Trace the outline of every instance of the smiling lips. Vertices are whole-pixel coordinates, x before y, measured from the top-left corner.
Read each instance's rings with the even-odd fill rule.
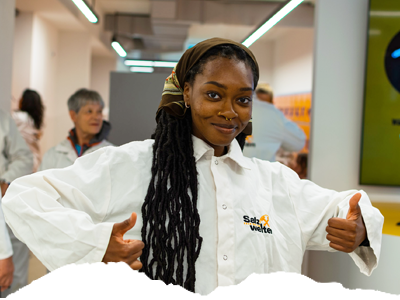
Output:
[[[230,124],[220,124],[212,123],[213,126],[219,131],[224,134],[231,134],[236,131],[237,126]]]

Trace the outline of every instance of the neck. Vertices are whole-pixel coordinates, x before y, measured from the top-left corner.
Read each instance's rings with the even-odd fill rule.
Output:
[[[219,147],[215,147],[214,150],[214,156],[219,157],[225,155],[227,152],[227,147],[225,146],[221,146]]]
[[[90,140],[91,140],[96,136],[92,134],[85,133],[79,129],[77,128],[75,128],[75,130],[78,142],[79,145],[82,146],[85,144],[89,144]]]

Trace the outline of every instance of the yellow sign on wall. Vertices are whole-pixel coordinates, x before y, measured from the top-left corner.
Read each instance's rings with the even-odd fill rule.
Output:
[[[305,93],[301,94],[297,94],[281,96],[274,97],[274,105],[280,110],[284,113],[285,117],[294,122],[305,132],[307,138],[305,146],[301,152],[304,153],[308,153],[309,149],[310,128],[311,116],[311,93]]]

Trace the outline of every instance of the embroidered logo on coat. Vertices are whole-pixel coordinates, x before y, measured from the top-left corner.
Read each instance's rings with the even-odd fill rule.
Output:
[[[244,217],[243,215],[243,220],[244,224],[249,226],[251,231],[254,231],[262,233],[272,234],[272,229],[270,228],[269,221],[270,219],[268,215],[264,215],[259,218],[259,219],[255,217],[250,217],[246,215]]]

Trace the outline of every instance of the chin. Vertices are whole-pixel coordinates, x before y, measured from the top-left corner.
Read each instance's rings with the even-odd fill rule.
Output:
[[[208,140],[209,143],[216,146],[229,146],[235,137],[236,136],[219,136],[215,135],[209,139]]]
[[[92,132],[91,130],[89,134],[93,135],[97,135],[100,131],[101,130],[92,130]]]

